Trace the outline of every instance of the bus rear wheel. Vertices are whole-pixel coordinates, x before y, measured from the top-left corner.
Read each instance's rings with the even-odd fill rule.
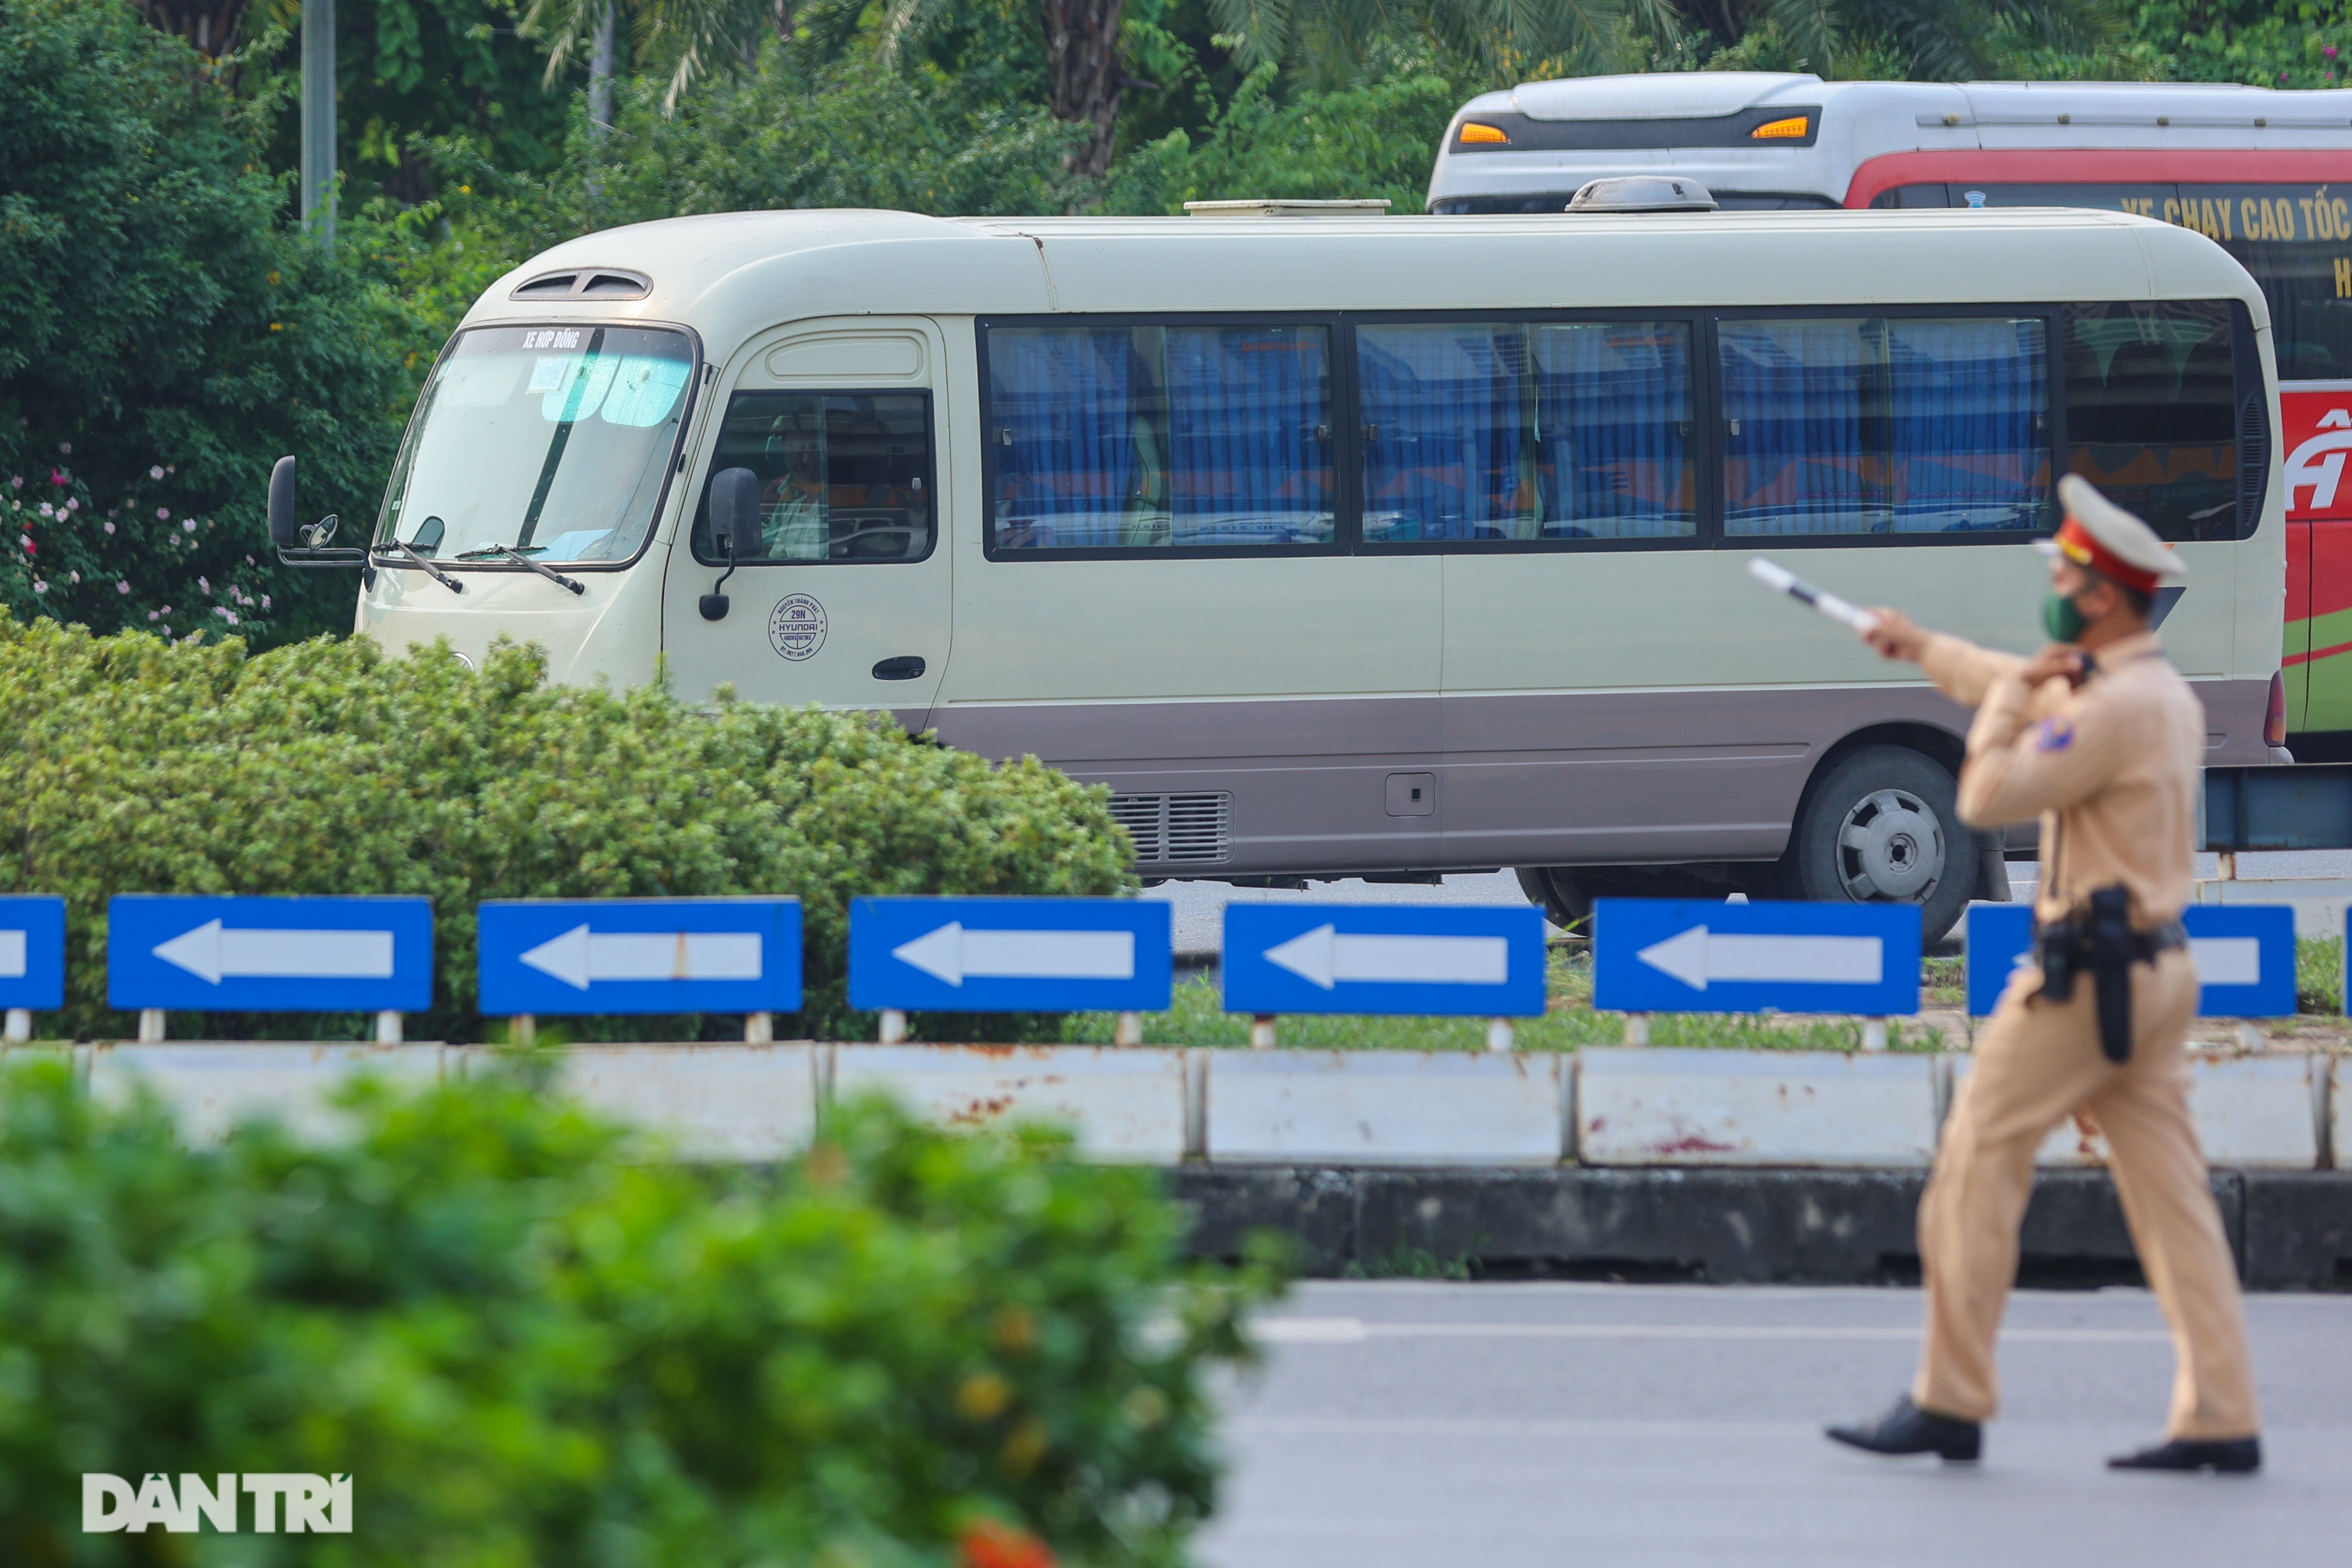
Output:
[[[1815,901],[1907,902],[1921,906],[1923,941],[1935,944],[1951,931],[1964,912],[1981,859],[1979,837],[1957,816],[1955,779],[1942,765],[1916,752],[1893,745],[1866,746],[1842,760],[1811,789],[1794,826],[1786,869],[1797,896]]]

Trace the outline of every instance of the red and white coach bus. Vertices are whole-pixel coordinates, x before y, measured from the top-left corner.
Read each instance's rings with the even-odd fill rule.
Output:
[[[2352,759],[2352,486],[2344,474],[2352,447],[2352,90],[2304,91],[2187,84],[1827,82],[1808,74],[1696,72],[1532,82],[1475,98],[1455,114],[1435,163],[1426,205],[1433,214],[1557,213],[1588,179],[1669,171],[1703,183],[1726,209],[2065,206],[2125,210],[2195,229],[2217,243],[2253,276],[2268,303],[2277,365],[2288,525],[2284,671],[2290,744],[2300,761]],[[2155,384],[2193,374],[2197,344],[2157,330],[2136,341],[2068,342],[2069,384],[2095,380],[2117,409],[2164,402]],[[2094,445],[2074,445],[2074,466],[2128,502],[2135,486],[2182,477],[2100,471]]]

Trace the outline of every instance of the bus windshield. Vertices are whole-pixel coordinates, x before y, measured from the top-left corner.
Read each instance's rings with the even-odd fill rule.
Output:
[[[640,550],[655,516],[685,409],[696,356],[689,338],[677,331],[619,325],[480,328],[463,332],[434,370],[398,458],[373,539],[379,548],[401,543],[441,562],[511,562],[510,552],[545,562],[626,562]]]

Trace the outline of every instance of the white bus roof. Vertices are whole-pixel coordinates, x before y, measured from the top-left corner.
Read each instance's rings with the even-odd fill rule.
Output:
[[[2352,89],[2286,90],[2227,84],[2151,84],[2090,82],[1825,82],[1816,76],[1787,73],[1686,72],[1596,77],[1527,83],[1475,97],[1456,112],[1434,163],[1429,201],[1551,191],[1606,174],[1672,171],[1724,190],[1818,194],[1841,200],[1856,166],[1871,158],[1893,153],[1989,149],[2352,149]],[[1465,119],[1515,115],[1549,125],[1713,119],[1771,108],[1818,109],[1822,120],[1812,144],[1723,145],[1457,150],[1457,128]]]
[[[2146,218],[2083,210],[2015,208],[1982,211],[1793,212],[1479,217],[942,219],[889,211],[799,210],[684,217],[604,231],[555,247],[496,282],[467,315],[465,325],[550,321],[673,321],[694,326],[718,362],[746,338],[784,321],[827,316],[1382,310],[2032,301],[2228,297],[2244,300],[2259,325],[2268,321],[2261,293],[2238,263],[2198,233]],[[628,301],[513,300],[513,289],[541,274],[585,268],[626,269],[650,279],[650,292]]]

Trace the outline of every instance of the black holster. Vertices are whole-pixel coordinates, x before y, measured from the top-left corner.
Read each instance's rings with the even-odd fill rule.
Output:
[[[2037,930],[2036,941],[2042,976],[2041,994],[2055,1003],[2070,1000],[2077,975],[2087,971],[2093,979],[2102,1053],[2119,1066],[2129,1059],[2132,1044],[2130,968],[2135,962],[2152,963],[2158,954],[2186,941],[2176,921],[2143,933],[2130,926],[2128,892],[2122,885],[2094,890],[2085,911]]]

